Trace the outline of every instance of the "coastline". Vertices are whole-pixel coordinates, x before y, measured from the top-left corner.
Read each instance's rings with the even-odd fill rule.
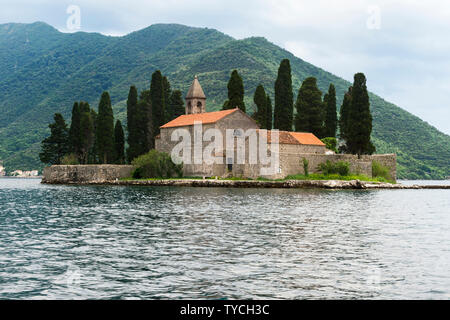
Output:
[[[43,179],[43,176],[22,176],[24,177],[20,176],[0,176],[0,179]]]
[[[155,186],[166,187],[170,186],[181,187],[209,187],[232,188],[297,188],[341,189],[354,189],[358,190],[370,189],[368,190],[379,189],[450,189],[450,185],[411,185],[395,184],[376,182],[368,182],[357,180],[343,181],[345,180],[296,180],[274,181],[244,180],[229,180],[199,179],[172,179],[158,180],[154,179],[142,180],[115,180],[75,182],[68,181],[60,182],[48,182],[43,179],[42,184],[59,185],[100,185],[123,186]]]

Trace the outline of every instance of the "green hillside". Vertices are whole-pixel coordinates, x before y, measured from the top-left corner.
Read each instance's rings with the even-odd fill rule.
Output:
[[[96,107],[102,90],[108,90],[115,105],[116,115],[123,120],[125,113],[125,102],[130,84],[134,84],[140,89],[148,88],[152,71],[159,69],[168,76],[173,88],[181,89],[186,92],[195,74],[197,74],[208,97],[208,110],[218,110],[226,98],[226,84],[233,69],[237,68],[243,77],[246,91],[247,109],[252,110],[252,95],[260,81],[271,95],[279,63],[284,57],[291,60],[294,87],[297,92],[302,80],[308,76],[317,77],[320,90],[325,91],[331,81],[335,84],[338,96],[342,98],[350,83],[308,63],[262,38],[253,38],[237,40],[215,30],[203,28],[193,28],[180,25],[154,25],[123,37],[110,37],[92,33],[63,34],[45,23],[0,25],[0,156],[8,170],[41,168],[38,158],[40,142],[47,133],[47,126],[55,112],[62,112],[68,119],[73,101],[86,100]],[[374,123],[373,138],[379,152],[394,152],[398,154],[400,178],[443,178],[450,175],[450,137],[402,109],[372,94],[371,101]]]

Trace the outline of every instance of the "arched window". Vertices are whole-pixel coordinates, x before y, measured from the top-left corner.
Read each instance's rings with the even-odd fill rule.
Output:
[[[187,113],[190,114],[192,113],[192,105],[190,101],[188,103],[188,108]]]

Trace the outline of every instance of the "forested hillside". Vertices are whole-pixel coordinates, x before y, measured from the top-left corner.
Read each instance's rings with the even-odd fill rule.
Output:
[[[174,25],[154,25],[123,37],[110,37],[92,33],[63,34],[45,23],[0,25],[0,156],[8,170],[37,168],[42,166],[38,159],[40,142],[48,133],[47,126],[55,112],[61,112],[68,119],[74,101],[86,100],[95,108],[102,91],[109,90],[116,114],[123,121],[125,114],[125,103],[130,85],[135,84],[140,90],[149,88],[151,73],[158,68],[169,78],[173,89],[180,89],[186,93],[194,75],[198,75],[208,99],[207,110],[218,110],[226,99],[226,86],[232,69],[238,69],[244,80],[247,109],[251,111],[253,107],[252,99],[254,91],[260,82],[273,97],[273,87],[280,61],[285,58],[291,59],[295,96],[302,80],[309,76],[317,77],[320,90],[325,92],[331,82],[335,84],[339,104],[350,83],[308,63],[262,38],[253,38],[237,40],[215,30]],[[394,152],[398,154],[400,178],[443,178],[450,175],[450,137],[402,109],[371,93],[371,105],[374,118],[373,138],[378,152]]]

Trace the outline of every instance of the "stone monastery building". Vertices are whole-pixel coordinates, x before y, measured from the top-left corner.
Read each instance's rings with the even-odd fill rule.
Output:
[[[250,117],[239,109],[234,109],[211,112],[206,112],[206,96],[196,76],[185,98],[186,102],[186,114],[179,117],[167,123],[160,128],[160,134],[156,139],[156,149],[170,154],[174,151],[180,149],[181,133],[184,137],[182,145],[186,148],[179,153],[183,160],[184,176],[225,177],[230,176],[252,178],[264,177],[273,179],[284,178],[289,175],[303,174],[303,158],[307,159],[309,163],[309,173],[315,173],[319,164],[328,161],[346,161],[350,163],[350,170],[355,173],[360,173],[372,177],[372,161],[376,160],[391,168],[391,174],[395,179],[395,168],[396,162],[395,155],[383,155],[363,156],[359,159],[353,155],[336,154],[326,148],[324,143],[312,133],[291,132],[274,130],[261,130],[256,122]],[[214,161],[205,157],[205,153],[212,154]],[[218,136],[210,137],[214,128]],[[261,153],[267,156],[262,158]],[[261,143],[261,138],[266,143]]]

